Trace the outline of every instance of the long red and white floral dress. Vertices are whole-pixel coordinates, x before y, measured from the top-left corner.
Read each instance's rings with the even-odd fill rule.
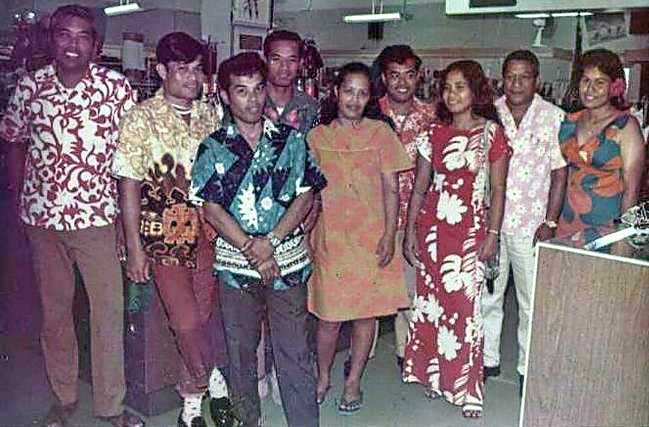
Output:
[[[471,130],[462,130],[447,126],[431,127],[429,144],[418,147],[420,154],[433,163],[433,189],[430,193],[431,201],[418,217],[417,234],[420,255],[426,269],[418,271],[417,291],[405,354],[403,381],[420,383],[453,404],[460,406],[465,410],[481,410],[483,402],[483,329],[479,303],[484,283],[484,266],[477,258],[478,250],[486,235],[485,198],[485,183],[488,178],[483,140],[484,124]],[[487,127],[491,144],[488,160],[493,162],[511,153],[502,128],[493,124]]]

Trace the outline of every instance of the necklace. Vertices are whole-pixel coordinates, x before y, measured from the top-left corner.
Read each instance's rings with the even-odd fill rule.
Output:
[[[176,112],[182,116],[190,115],[192,110],[192,106],[187,107],[172,103],[168,103]]]

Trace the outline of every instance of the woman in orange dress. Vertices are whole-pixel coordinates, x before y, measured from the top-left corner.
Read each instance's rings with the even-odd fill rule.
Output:
[[[309,310],[318,317],[317,341],[319,378],[316,398],[321,404],[330,385],[329,377],[341,322],[352,320],[351,367],[338,408],[340,413],[351,413],[361,409],[363,400],[360,382],[374,335],[376,317],[393,314],[399,309],[409,305],[400,263],[393,260],[397,222],[398,200],[397,171],[412,169],[412,163],[395,133],[385,122],[369,118],[371,109],[369,67],[359,63],[350,63],[342,68],[335,82],[333,112],[329,118],[323,112],[322,123],[308,134],[308,142],[329,184],[321,193],[322,212],[311,235],[314,264],[309,290]]]
[[[625,78],[623,67],[617,55],[605,49],[587,51],[582,57],[582,73],[579,85],[580,100],[585,108],[567,116],[561,126],[559,136],[561,150],[568,163],[569,173],[566,195],[559,221],[557,235],[577,237],[587,243],[599,237],[601,226],[613,226],[613,221],[629,208],[637,203],[644,163],[644,143],[638,122],[629,111],[624,100]],[[612,248],[603,248],[604,252],[610,250],[621,255],[626,247],[621,241]]]

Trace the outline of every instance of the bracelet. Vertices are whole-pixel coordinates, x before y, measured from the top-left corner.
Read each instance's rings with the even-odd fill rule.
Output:
[[[487,232],[488,233],[496,235],[498,235],[501,233],[497,230],[493,229],[488,229]]]

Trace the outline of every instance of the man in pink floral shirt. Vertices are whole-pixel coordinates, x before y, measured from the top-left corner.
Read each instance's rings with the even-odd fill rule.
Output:
[[[519,309],[518,339],[519,349],[517,368],[522,389],[530,315],[534,267],[534,246],[537,241],[553,238],[564,194],[567,176],[566,163],[559,148],[558,131],[564,116],[564,112],[535,93],[538,85],[539,63],[535,55],[526,49],[509,53],[503,65],[504,95],[494,103],[513,150],[507,181],[505,210],[500,239],[500,273],[494,284],[493,293],[483,292],[482,307],[485,329],[484,362],[486,376],[497,376],[500,372],[500,339],[503,317],[503,303],[509,275],[509,267],[512,266]]]
[[[78,400],[78,353],[72,310],[75,287],[74,264],[79,268],[90,301],[94,413],[117,427],[144,426],[141,419],[124,411],[122,404],[125,393],[123,338],[123,284],[116,248],[115,220],[117,215],[116,184],[109,171],[116,146],[119,119],[134,103],[133,95],[126,79],[121,74],[92,64],[99,42],[92,13],[85,7],[71,5],[58,8],[51,17],[51,45],[54,63],[22,78],[0,124],[0,138],[12,144],[11,150],[25,167],[23,176],[12,176],[14,188],[20,188],[19,213],[32,249],[35,274],[43,309],[41,341],[49,381],[56,400],[45,421],[47,427],[62,427],[74,411]]]
[[[423,102],[414,96],[420,79],[420,72],[421,60],[408,45],[393,45],[385,48],[378,57],[382,80],[386,89],[386,94],[379,100],[380,110],[394,122],[397,134],[414,164],[416,159],[418,144],[426,143],[429,129],[435,119],[435,105]],[[399,241],[402,241],[407,215],[408,205],[414,182],[414,168],[398,174],[399,186],[399,200],[400,204],[398,222]],[[410,315],[410,310],[401,310],[395,318],[395,340],[396,354],[398,365],[402,367]],[[416,290],[416,270],[404,260],[403,264],[410,300],[414,298]]]

